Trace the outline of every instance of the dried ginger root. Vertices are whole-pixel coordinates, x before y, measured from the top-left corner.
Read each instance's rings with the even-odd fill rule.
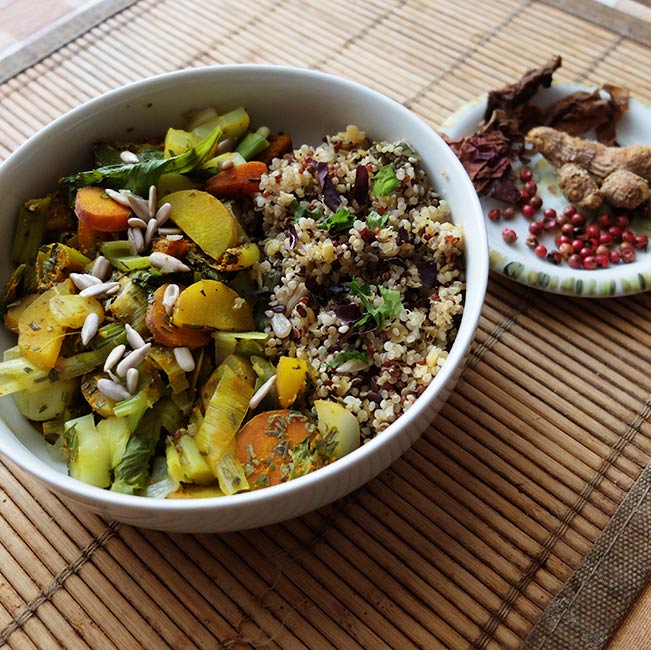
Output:
[[[578,138],[549,127],[537,127],[530,130],[525,140],[556,169],[559,175],[559,187],[568,200],[581,208],[592,210],[598,208],[603,201],[615,207],[630,209],[637,207],[649,198],[649,182],[651,182],[651,147],[640,145],[621,147],[608,147],[598,142]]]

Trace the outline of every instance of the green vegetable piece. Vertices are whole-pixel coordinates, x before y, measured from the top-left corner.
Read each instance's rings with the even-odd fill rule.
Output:
[[[332,368],[336,368],[340,366],[346,362],[352,360],[356,360],[361,362],[365,364],[368,363],[368,357],[366,353],[358,350],[354,350],[352,351],[348,351],[337,353],[329,363],[328,366]]]
[[[377,211],[373,210],[367,215],[366,220],[369,229],[374,230],[382,228],[385,226],[388,220],[388,214],[380,215]]]
[[[252,159],[259,153],[269,147],[269,141],[259,133],[255,132],[256,133],[247,133],[238,145],[235,150],[238,153],[247,161]]]
[[[354,323],[354,327],[362,327],[372,320],[375,322],[375,326],[379,329],[383,329],[387,322],[392,322],[399,314],[403,310],[403,306],[400,300],[400,292],[397,290],[390,290],[380,285],[378,288],[382,301],[377,308],[374,303],[369,297],[373,295],[373,291],[369,285],[360,285],[354,278],[349,284],[351,295],[359,297],[366,311],[364,315]]]
[[[235,452],[234,443],[232,443],[228,450],[219,462],[216,468],[216,473],[221,491],[226,495],[230,495],[242,491],[247,491],[250,487],[244,469]]]
[[[361,441],[359,423],[356,417],[347,409],[339,403],[323,400],[315,400],[314,404],[318,420],[317,426],[325,441],[324,460],[329,460],[328,455],[338,459],[349,453],[360,446]]]
[[[103,419],[97,424],[97,429],[106,439],[109,447],[111,460],[110,466],[112,470],[117,466],[124,456],[129,438],[131,434],[131,430],[128,424],[127,418],[111,416]]]
[[[64,184],[72,190],[87,185],[96,185],[116,189],[126,188],[138,195],[146,195],[151,185],[156,183],[163,174],[174,172],[184,174],[193,170],[201,164],[210,154],[222,135],[222,130],[218,125],[195,146],[180,154],[169,158],[154,159],[133,164],[111,165],[75,174],[64,179]]]
[[[48,213],[52,197],[48,197],[27,201],[19,210],[17,227],[11,252],[11,260],[17,264],[34,262],[38,250],[42,244],[47,225]]]
[[[92,414],[89,414],[66,422],[64,434],[67,448],[69,475],[91,485],[102,488],[110,486],[111,452],[108,439],[96,428]]]
[[[348,230],[353,226],[356,216],[351,213],[345,208],[339,208],[335,213],[326,219],[319,225],[319,229],[327,229],[333,234],[347,230]]]
[[[192,132],[200,137],[204,137],[212,130],[220,127],[223,139],[231,138],[238,140],[245,134],[249,127],[250,119],[248,114],[243,107],[239,107],[222,115],[217,116],[197,126]]]
[[[36,258],[36,279],[38,290],[43,291],[68,278],[71,272],[83,272],[86,266],[90,264],[91,260],[76,249],[61,243],[52,243],[39,248]]]
[[[14,401],[19,411],[29,420],[42,422],[60,417],[72,401],[79,388],[77,380],[70,380],[66,381],[45,381],[42,387],[35,390],[25,390],[14,393]]]
[[[390,194],[397,189],[400,183],[393,169],[390,165],[384,165],[375,175],[372,193],[376,196],[385,196]]]

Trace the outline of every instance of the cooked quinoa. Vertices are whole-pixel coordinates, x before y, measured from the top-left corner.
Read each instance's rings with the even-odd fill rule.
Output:
[[[357,416],[365,441],[382,431],[414,403],[443,365],[456,334],[463,307],[465,288],[463,231],[450,221],[450,209],[434,190],[416,154],[406,142],[372,142],[356,127],[350,126],[343,132],[327,138],[316,148],[304,145],[272,163],[254,207],[263,217],[265,260],[258,265],[262,287],[271,293],[265,330],[271,334],[266,351],[270,357],[286,354],[310,361],[314,378],[314,398],[338,399]],[[384,167],[398,185],[387,194],[373,192]],[[358,191],[367,176],[369,185],[366,192]],[[369,304],[380,319],[369,317]]]

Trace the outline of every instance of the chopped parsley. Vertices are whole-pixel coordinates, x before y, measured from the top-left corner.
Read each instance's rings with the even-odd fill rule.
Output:
[[[393,169],[390,165],[384,165],[375,175],[372,193],[376,196],[385,196],[390,194],[395,190],[396,190],[400,183]]]
[[[350,229],[353,225],[356,217],[345,208],[339,208],[334,214],[324,220],[319,226],[320,229],[326,229],[331,233],[335,233]]]
[[[294,223],[297,223],[301,218],[306,217],[310,217],[316,220],[322,219],[323,213],[318,208],[311,210],[304,204],[300,204],[295,200],[293,204],[292,203],[294,218]]]
[[[337,353],[333,358],[327,365],[331,368],[335,368],[340,366],[346,362],[352,360],[357,360],[363,363],[368,363],[368,358],[366,353],[358,350],[354,350],[352,351],[348,351]]]
[[[400,292],[397,290],[390,290],[380,285],[377,289],[382,299],[380,305],[376,306],[370,297],[374,295],[373,288],[366,284],[360,285],[354,278],[349,284],[351,295],[359,297],[366,311],[352,326],[360,328],[373,320],[377,329],[383,329],[386,323],[394,320],[403,309],[403,306],[400,300]]]
[[[377,211],[373,210],[367,215],[366,220],[368,227],[373,230],[379,229],[384,227],[388,220],[388,214],[380,215]]]

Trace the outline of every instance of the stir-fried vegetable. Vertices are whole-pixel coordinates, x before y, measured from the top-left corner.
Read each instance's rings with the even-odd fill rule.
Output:
[[[336,403],[307,399],[314,382],[309,362],[288,355],[274,356],[266,349],[270,334],[256,319],[264,298],[258,288],[259,264],[264,258],[262,247],[238,216],[248,208],[270,161],[291,150],[291,138],[262,127],[251,131],[249,114],[241,107],[220,115],[213,108],[199,112],[184,129],[169,128],[162,143],[98,144],[93,148],[99,167],[63,178],[61,189],[47,197],[27,202],[20,212],[12,258],[19,265],[4,289],[2,306],[5,326],[18,335],[18,345],[7,350],[0,365],[0,395],[14,394],[16,406],[26,418],[39,423],[47,440],[63,449],[71,476],[96,487],[156,498],[179,498],[227,495],[288,480],[326,464],[359,444],[359,428],[354,417]],[[365,290],[360,294],[372,317],[398,309],[387,294],[382,294],[386,307],[374,308]],[[336,213],[324,227],[337,230],[352,217]]]

